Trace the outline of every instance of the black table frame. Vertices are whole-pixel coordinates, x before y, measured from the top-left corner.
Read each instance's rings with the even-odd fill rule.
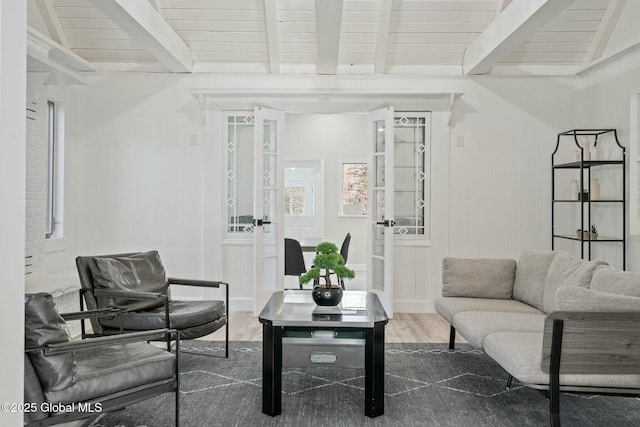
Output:
[[[262,407],[263,413],[272,416],[280,415],[282,410],[282,338],[284,330],[299,331],[312,331],[318,329],[326,330],[327,328],[307,326],[273,326],[272,321],[260,318],[260,321],[263,325],[263,374]],[[335,327],[329,328],[338,331],[359,331],[364,332],[365,338],[365,415],[373,418],[384,414],[384,361],[385,327],[387,321],[374,322],[374,327]]]

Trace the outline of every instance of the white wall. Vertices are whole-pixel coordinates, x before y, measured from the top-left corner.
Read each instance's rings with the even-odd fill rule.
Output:
[[[324,158],[324,240],[334,242],[339,248],[347,232],[352,235],[349,251],[349,264],[366,264],[366,218],[339,217],[339,199],[341,180],[341,161],[352,159],[361,159],[366,162],[368,158],[369,146],[367,142],[367,119],[365,114],[286,114],[286,138],[285,157],[300,158]]]
[[[395,299],[402,303],[396,307],[408,311],[429,310],[440,291],[441,262],[442,256],[497,256],[517,258],[523,248],[550,248],[550,159],[557,133],[574,127],[577,79],[505,78],[446,79],[392,78],[373,79],[349,77],[338,81],[319,78],[166,76],[164,75],[103,75],[74,92],[73,123],[66,146],[73,165],[67,165],[78,217],[75,225],[78,254],[103,253],[158,248],[171,275],[198,275],[232,282],[231,297],[246,302],[253,292],[252,276],[245,267],[248,254],[243,246],[220,250],[220,222],[224,214],[222,195],[222,155],[219,116],[215,109],[225,107],[214,95],[208,102],[209,117],[203,129],[199,104],[190,92],[198,88],[243,87],[245,93],[254,90],[315,90],[328,85],[374,91],[406,90],[411,89],[465,92],[454,104],[450,131],[446,112],[434,113],[432,143],[434,151],[432,246],[407,253],[407,249],[396,249]],[[366,144],[364,115],[327,115],[287,114],[287,151],[293,156],[326,156],[325,202],[327,209],[326,238],[340,243],[345,233],[367,225],[360,219],[337,218],[337,175],[330,174],[341,156],[358,157],[365,153],[357,144]],[[355,243],[354,262],[365,254],[364,245]],[[342,136],[337,130],[349,126],[350,131]],[[246,99],[245,108],[252,108],[252,99]],[[463,138],[464,146],[458,146],[459,137]]]
[[[26,111],[26,38],[17,36],[26,33],[26,4],[21,0],[3,0],[0,4],[0,198],[2,205],[0,212],[0,283],[3,290],[0,302],[0,321],[3,326],[0,338],[3,344],[3,350],[0,355],[0,375],[4,383],[0,389],[0,402],[20,403],[23,399],[24,317],[24,299],[25,207]],[[22,413],[1,411],[0,416],[0,424],[4,426],[13,426],[22,425]]]

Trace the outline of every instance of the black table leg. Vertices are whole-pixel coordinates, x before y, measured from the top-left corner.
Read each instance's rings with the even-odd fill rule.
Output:
[[[384,334],[384,323],[376,323],[372,329],[365,329],[366,342],[365,345],[365,415],[372,418],[384,414]]]
[[[263,376],[262,399],[262,413],[272,416],[276,416],[281,414],[281,406],[282,400],[281,396],[282,384],[282,329],[278,327],[273,327],[270,321],[263,323]]]

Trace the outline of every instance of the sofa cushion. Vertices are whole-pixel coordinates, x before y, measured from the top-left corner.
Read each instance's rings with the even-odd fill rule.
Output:
[[[561,286],[556,293],[556,302],[558,310],[574,311],[595,311],[612,312],[623,311],[640,312],[640,297],[631,296],[600,292],[575,286]]]
[[[533,306],[543,311],[543,295],[546,276],[552,261],[556,254],[556,251],[523,250],[518,260],[513,291],[513,298]]]
[[[512,295],[516,266],[515,260],[509,259],[468,259],[445,257],[443,261],[443,283],[442,296],[449,297],[464,297],[510,299]]]
[[[544,372],[541,368],[543,333],[511,332],[496,332],[487,336],[484,341],[484,351],[507,371],[511,375],[524,384],[545,385],[549,383],[549,374]],[[619,375],[593,374],[589,375],[581,374],[560,374],[560,385],[632,388],[640,388],[640,375],[625,374]]]
[[[476,312],[480,311],[497,312],[508,312],[519,313],[540,314],[540,310],[516,300],[494,299],[457,297],[441,297],[436,299],[435,304],[435,310],[451,324],[456,314],[463,312],[470,311]]]
[[[640,297],[640,273],[623,271],[607,265],[601,265],[594,271],[590,289],[597,291],[616,294]]]
[[[565,252],[558,252],[551,263],[547,274],[543,296],[543,311],[547,313],[557,310],[556,301],[556,292],[559,287],[565,285],[589,288],[594,270],[601,265],[605,265],[606,261],[598,260],[587,261],[577,258],[570,254]]]
[[[484,340],[489,334],[496,332],[543,332],[546,314],[539,312],[537,314],[500,312],[478,312],[469,311],[459,313],[454,316],[452,326],[475,348],[482,349]]]
[[[58,313],[52,296],[47,293],[25,294],[25,349],[32,349],[45,346],[49,344],[62,343],[71,341],[66,323]],[[44,391],[53,390],[61,390],[74,384],[77,378],[77,370],[74,352],[51,355],[45,355],[43,350],[26,352],[29,357]]]
[[[91,269],[95,288],[115,290],[127,290],[134,291],[167,293],[168,287],[165,271],[157,251],[151,251],[125,256],[95,257]],[[153,301],[143,301],[121,298],[98,298],[98,307],[117,307],[130,310],[143,310],[159,306],[163,302]]]

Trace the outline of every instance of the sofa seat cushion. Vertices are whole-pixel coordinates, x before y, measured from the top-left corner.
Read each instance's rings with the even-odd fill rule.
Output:
[[[513,291],[513,298],[533,306],[543,311],[543,299],[544,287],[548,270],[557,252],[553,251],[529,250],[523,250],[518,260]]]
[[[511,312],[516,313],[540,314],[540,310],[516,300],[506,299],[467,298],[465,297],[441,297],[435,300],[435,310],[451,324],[453,323],[454,316],[459,313],[469,311]]]
[[[543,332],[545,319],[546,315],[540,311],[538,314],[502,312],[478,312],[469,311],[459,313],[454,316],[452,324],[461,335],[475,348],[482,349],[484,340],[489,334],[496,332]]]
[[[573,286],[579,286],[585,288],[589,288],[594,271],[598,266],[607,264],[601,260],[596,260],[588,261],[577,258],[570,254],[565,252],[558,252],[551,263],[547,274],[543,296],[543,312],[548,313],[557,310],[556,301],[556,292],[560,286],[568,285]]]
[[[640,273],[636,272],[623,271],[607,265],[598,266],[594,271],[590,289],[601,292],[631,296],[636,297],[640,297]]]
[[[443,270],[442,277],[443,283],[442,296],[449,297],[463,297],[511,299],[516,268],[516,262],[512,259],[468,259],[445,257],[443,261]]]
[[[556,301],[558,310],[569,311],[588,311],[611,312],[625,311],[626,312],[640,312],[640,297],[622,295],[611,293],[600,292],[575,286],[561,286],[556,293]]]
[[[62,390],[45,392],[45,397],[49,403],[65,403],[80,402],[152,382],[172,378],[175,371],[175,355],[165,350],[146,343],[133,343],[107,346],[103,347],[76,351],[76,356],[78,375],[76,383],[72,386]]]
[[[496,332],[487,336],[484,341],[484,351],[510,374],[522,383],[532,385],[549,385],[549,374],[544,372],[541,367],[543,333],[511,332]],[[577,374],[560,374],[560,386],[583,386],[621,388],[640,388],[640,375],[611,375],[595,374],[591,375]]]
[[[225,305],[223,301],[212,300],[194,301],[185,301],[173,300],[169,302],[169,314],[171,322],[171,327],[178,330],[199,325],[204,325],[215,321],[225,316]],[[125,330],[144,330],[161,329],[167,327],[165,317],[165,306],[163,305],[147,311],[139,312],[128,312],[120,314],[122,321],[122,325]],[[120,328],[120,320],[117,316],[117,318],[101,319],[100,322],[103,326],[113,328]]]

